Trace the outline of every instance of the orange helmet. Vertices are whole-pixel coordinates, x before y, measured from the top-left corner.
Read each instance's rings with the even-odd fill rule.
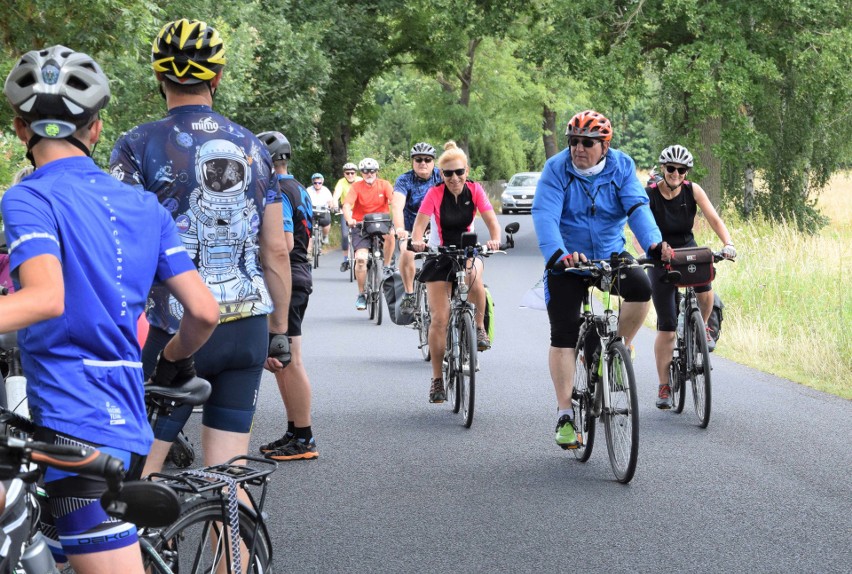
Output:
[[[567,137],[576,136],[581,136],[609,141],[612,139],[613,130],[610,122],[604,115],[592,110],[587,110],[578,113],[572,117],[567,126],[565,134]]]

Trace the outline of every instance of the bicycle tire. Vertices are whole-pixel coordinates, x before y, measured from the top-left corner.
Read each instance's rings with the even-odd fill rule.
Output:
[[[377,326],[382,325],[383,313],[383,299],[381,285],[373,294],[375,301],[376,312],[375,321]]]
[[[459,412],[461,405],[460,395],[458,391],[456,363],[452,356],[452,351],[454,344],[453,339],[455,335],[455,328],[453,324],[449,324],[447,329],[447,333],[444,357],[442,367],[442,374],[444,378],[447,397],[449,403],[454,414]]]
[[[621,483],[628,483],[634,476],[638,458],[639,432],[638,407],[635,378],[629,351],[621,340],[617,340],[609,345],[607,352],[607,380],[603,382],[608,385],[610,390],[610,404],[605,406],[601,416],[605,427],[610,463],[617,480]]]
[[[354,256],[354,251],[352,243],[352,237],[350,233],[349,240],[348,256],[349,264],[349,283],[353,282],[355,277],[355,268],[356,262]]]
[[[321,235],[313,237],[312,245],[313,267],[315,269],[317,269],[319,265],[319,259],[321,251],[321,244],[322,240]]]
[[[671,391],[670,395],[672,403],[672,411],[677,414],[682,413],[685,404],[686,388],[686,380],[683,374],[683,353],[677,361],[677,363],[673,360],[669,368],[669,382]]]
[[[178,519],[171,525],[163,529],[150,529],[140,533],[140,538],[144,538],[156,553],[157,557],[152,556],[143,546],[143,562],[146,572],[166,573],[156,558],[161,559],[172,572],[213,572],[227,554],[221,546],[226,538],[215,535],[220,529],[223,518],[223,506],[219,499],[205,498],[185,504]],[[246,548],[243,567],[248,574],[264,574],[271,571],[272,546],[264,523],[257,521],[256,514],[242,503],[238,505],[240,536]],[[248,551],[254,541],[256,527],[258,536],[254,548],[255,554],[251,564],[247,565]],[[227,572],[232,572],[232,566],[228,563]]]
[[[365,281],[365,291],[364,291],[367,304],[368,317],[371,322],[375,316],[375,306],[372,294],[373,282],[373,276],[376,271],[375,261],[370,257],[368,261],[367,275]]]
[[[429,329],[431,322],[431,317],[426,292],[425,284],[418,281],[416,291],[420,302],[418,310],[419,315],[418,324],[418,331],[420,351],[424,361],[430,361],[431,357],[431,353],[429,345]]]
[[[475,401],[475,389],[477,350],[476,332],[471,314],[463,313],[460,318],[461,324],[459,334],[459,369],[457,379],[457,387],[461,405],[461,410],[463,417],[463,424],[466,428],[470,428],[473,421]]]
[[[712,367],[710,361],[710,356],[706,338],[707,336],[704,322],[699,310],[695,308],[690,315],[690,325],[692,329],[693,359],[692,387],[695,411],[698,418],[700,428],[706,428],[710,422],[712,392],[711,385],[711,375]]]
[[[574,383],[572,394],[572,402],[574,414],[575,430],[578,436],[578,445],[576,449],[571,449],[575,457],[581,462],[588,461],[593,451],[596,426],[596,418],[591,415],[593,399],[590,383],[590,374],[586,364],[587,358],[584,351],[585,345],[585,335],[581,333],[581,338],[575,347],[576,353]]]

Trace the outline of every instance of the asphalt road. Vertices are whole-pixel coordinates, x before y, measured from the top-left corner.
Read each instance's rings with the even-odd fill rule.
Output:
[[[713,413],[709,428],[700,430],[690,403],[680,416],[654,408],[653,332],[644,328],[636,342],[636,371],[640,394],[640,447],[638,468],[631,485],[618,484],[612,475],[602,431],[589,462],[582,464],[554,445],[555,401],[547,368],[548,328],[546,313],[518,308],[521,297],[540,275],[541,264],[529,215],[501,216],[501,222],[521,221],[516,250],[486,261],[486,280],[495,298],[497,329],[493,349],[481,355],[473,428],[466,430],[447,404],[433,405],[427,402],[430,371],[416,347],[415,331],[386,322],[377,327],[353,307],[357,290],[338,269],[341,257],[337,251],[322,258],[304,327],[305,360],[314,390],[313,427],[320,453],[319,460],[282,463],[274,476],[266,509],[274,539],[276,572],[720,572],[852,572],[852,415],[851,403],[713,356]],[[272,376],[264,375],[251,448],[283,434],[283,408]]]

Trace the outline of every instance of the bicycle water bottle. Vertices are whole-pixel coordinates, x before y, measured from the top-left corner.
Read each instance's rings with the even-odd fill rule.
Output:
[[[20,362],[20,355],[18,350],[14,348],[13,352],[9,373],[5,380],[5,388],[7,405],[14,413],[25,417],[29,417],[29,412],[26,391],[26,378],[23,374]]]
[[[679,304],[679,312],[677,320],[677,338],[683,338],[684,334],[685,313],[684,306],[684,300],[682,297]]]
[[[20,562],[25,572],[34,572],[50,574],[58,574],[53,556],[41,531],[36,533],[20,558]]]

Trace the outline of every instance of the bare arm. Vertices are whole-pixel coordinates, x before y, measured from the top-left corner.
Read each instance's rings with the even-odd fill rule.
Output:
[[[413,226],[412,235],[412,246],[415,251],[423,251],[425,244],[423,239],[426,228],[430,221],[430,216],[423,213],[418,213]]]
[[[481,217],[485,223],[490,235],[490,239],[487,243],[489,249],[498,250],[501,244],[500,237],[500,231],[499,222],[494,211],[492,210],[481,212]]]
[[[260,250],[264,273],[264,279],[275,307],[269,318],[269,327],[271,333],[286,333],[288,328],[288,315],[292,286],[289,253],[283,227],[283,211],[281,203],[273,203],[266,206],[264,213],[264,218],[260,233]]]
[[[698,184],[693,183],[693,195],[695,200],[708,222],[710,226],[725,246],[733,244],[731,236],[727,228],[710,201],[705,192]]]
[[[206,342],[218,324],[219,316],[219,306],[212,294],[202,280],[197,271],[193,270],[176,275],[163,282],[170,291],[183,306],[184,311],[178,331],[175,335],[167,344],[163,351],[163,356],[170,361],[177,361],[191,356]]]
[[[402,193],[394,191],[391,205],[392,219],[394,228],[397,230],[397,235],[403,240],[407,238],[404,228],[404,223],[403,210],[406,200],[406,195]]]
[[[64,283],[61,264],[54,255],[45,254],[31,258],[21,264],[18,271],[21,289],[6,296],[0,297],[0,332],[10,332],[27,327],[32,324],[57,317],[64,313]]]
[[[352,212],[354,205],[355,198],[353,190],[350,188],[343,203],[342,208],[344,215],[345,220],[350,227],[355,223],[352,217]]]

